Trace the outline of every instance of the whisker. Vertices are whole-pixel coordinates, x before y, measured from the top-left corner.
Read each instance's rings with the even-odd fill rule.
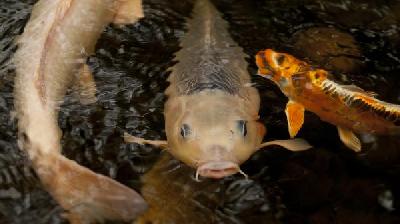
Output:
[[[197,168],[196,171],[195,178],[196,182],[200,182],[199,177],[199,172]]]
[[[248,179],[248,175],[245,173],[239,168],[238,172],[244,176],[247,181]]]

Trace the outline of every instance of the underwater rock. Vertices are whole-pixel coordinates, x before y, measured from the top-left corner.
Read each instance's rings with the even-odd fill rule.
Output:
[[[376,0],[366,0],[344,1],[334,1],[316,0],[312,0],[308,2],[310,2],[312,6],[305,6],[314,11],[320,19],[336,23],[346,27],[358,27],[365,26],[377,20],[381,19],[386,10],[383,6],[382,1]]]
[[[372,22],[368,27],[373,30],[376,31],[377,34],[382,36],[386,38],[386,39],[390,44],[393,49],[400,47],[400,2],[395,2],[397,3],[390,4],[386,14],[385,15],[382,19],[375,21]]]
[[[294,48],[296,51],[297,55],[308,58],[315,63],[326,69],[349,73],[359,71],[363,65],[360,59],[361,55],[360,49],[355,40],[350,34],[342,32],[334,28],[324,27],[316,27],[300,31],[293,36]]]

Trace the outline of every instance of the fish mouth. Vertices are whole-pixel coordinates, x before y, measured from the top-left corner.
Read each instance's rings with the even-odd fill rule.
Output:
[[[238,172],[242,174],[247,178],[247,175],[242,171],[241,170],[238,164],[233,162],[227,161],[213,161],[211,162],[207,162],[199,166],[196,171],[196,180],[198,181],[199,174],[200,176],[209,178],[218,179],[238,173]]]
[[[263,69],[259,69],[257,73],[257,75],[268,79],[272,79],[272,74],[273,74],[271,70],[264,68]]]
[[[267,78],[271,78],[272,74],[272,70],[270,68],[269,63],[267,59],[267,54],[270,52],[267,50],[265,51],[261,51],[257,53],[256,58],[256,64],[258,68],[258,72],[257,75]]]

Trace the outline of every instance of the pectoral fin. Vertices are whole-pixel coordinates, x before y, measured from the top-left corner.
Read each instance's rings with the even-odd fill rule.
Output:
[[[77,91],[79,95],[79,99],[80,103],[85,104],[83,105],[94,103],[97,101],[96,94],[96,90],[97,92],[95,81],[91,71],[88,65],[87,64],[83,64],[77,77],[75,82]]]
[[[121,25],[130,24],[134,23],[141,18],[145,17],[144,16],[142,5],[142,0],[120,0],[120,4],[114,19],[113,23],[116,24]]]
[[[300,138],[295,138],[297,139],[281,140],[275,140],[267,142],[262,143],[258,148],[258,149],[262,149],[261,148],[273,145],[278,145],[283,147],[291,151],[295,151],[293,152],[299,151],[303,151],[312,148],[312,147],[307,141]]]
[[[301,104],[294,101],[290,100],[287,104],[285,111],[287,118],[289,133],[291,138],[294,138],[297,134],[298,132],[301,128],[304,122],[304,108]]]
[[[360,152],[361,150],[361,143],[357,136],[350,130],[345,128],[339,127],[337,127],[340,139],[346,146],[356,152]]]
[[[124,138],[125,142],[131,143],[135,143],[143,145],[148,144],[157,147],[157,148],[166,149],[168,148],[168,142],[165,140],[146,140],[146,139],[134,136],[131,135],[125,132],[124,134]]]

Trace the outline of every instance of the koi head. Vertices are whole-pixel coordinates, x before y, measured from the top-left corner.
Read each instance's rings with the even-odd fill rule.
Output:
[[[270,49],[266,49],[266,50],[258,52],[256,56],[256,62],[259,69],[258,73],[262,76],[270,79],[277,80],[284,78],[290,78],[290,76],[296,73],[301,70],[304,65],[304,63],[298,60],[289,54],[281,53],[276,52]]]
[[[258,75],[270,79],[276,83],[282,88],[303,86],[307,87],[309,84],[323,81],[327,76],[327,72],[323,70],[319,69],[314,69],[306,63],[297,59],[291,55],[284,53],[279,53],[274,51],[270,49],[266,49],[266,50],[258,52],[256,56],[256,63],[258,67]]]
[[[198,175],[211,178],[220,178],[241,172],[239,165],[245,161],[257,150],[257,146],[260,144],[265,133],[265,129],[263,125],[257,122],[254,116],[249,115],[249,108],[243,102],[239,102],[241,98],[217,91],[219,93],[203,93],[194,95],[182,96],[169,100],[166,104],[165,110],[166,128],[166,132],[169,148],[169,152],[176,158],[196,169],[196,179]]]

